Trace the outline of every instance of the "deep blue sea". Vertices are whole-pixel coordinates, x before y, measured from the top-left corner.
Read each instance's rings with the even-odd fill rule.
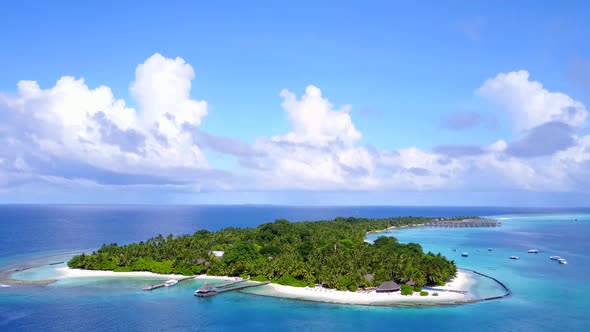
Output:
[[[501,228],[455,229],[414,228],[393,230],[385,235],[397,237],[401,242],[418,242],[427,250],[439,252],[456,261],[459,267],[474,269],[499,279],[511,288],[513,295],[505,299],[458,306],[418,308],[357,306],[314,303],[263,297],[233,292],[210,298],[195,298],[192,294],[199,281],[190,281],[173,287],[145,293],[140,288],[153,281],[149,278],[69,279],[47,286],[17,286],[0,288],[0,331],[137,331],[184,330],[229,331],[239,330],[280,331],[357,331],[362,330],[411,331],[590,331],[590,209],[549,209],[466,207],[292,207],[270,206],[116,206],[0,205],[0,270],[35,263],[48,263],[67,258],[73,253],[94,249],[105,243],[115,242],[120,244],[147,239],[158,234],[188,234],[200,229],[216,230],[226,227],[250,227],[279,218],[295,221],[329,219],[339,216],[379,217],[402,216],[445,216],[468,215],[492,216],[503,219]],[[570,264],[564,266],[550,260],[548,255],[558,255],[566,258]],[[529,248],[540,249],[540,254],[526,254]],[[508,260],[511,255],[521,256],[519,261]],[[460,252],[469,252],[469,257],[460,257]]]

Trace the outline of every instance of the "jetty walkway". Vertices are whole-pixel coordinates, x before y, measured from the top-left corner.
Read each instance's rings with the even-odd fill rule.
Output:
[[[461,294],[465,294],[469,293],[467,291],[450,289],[439,288],[423,287],[421,288],[424,290],[434,291],[443,292],[451,292]]]
[[[163,283],[156,284],[147,286],[143,288],[143,290],[148,291],[149,291],[160,288],[165,287],[166,283],[167,282],[163,282]],[[188,280],[193,279],[197,276],[189,276],[178,279],[174,279],[180,282]]]
[[[267,282],[258,282],[246,284],[241,284],[235,287],[223,288],[218,288],[221,286],[216,287],[217,289],[217,293],[227,292],[231,291],[235,291],[247,288],[256,287],[266,285],[270,283],[270,281],[265,281]],[[243,282],[248,281],[246,278]]]
[[[501,226],[501,222],[497,220],[493,219],[473,219],[453,220],[449,220],[441,218],[439,219],[434,219],[430,222],[424,224],[424,226],[429,227],[457,228],[474,227],[497,227]]]

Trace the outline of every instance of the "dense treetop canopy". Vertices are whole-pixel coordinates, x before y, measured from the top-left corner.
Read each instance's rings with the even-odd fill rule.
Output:
[[[142,242],[120,246],[116,244],[104,245],[96,252],[74,256],[68,263],[69,267],[96,270],[132,271],[149,271],[159,273],[178,273],[186,275],[205,273],[212,275],[243,276],[250,275],[255,281],[268,279],[281,284],[304,286],[318,283],[331,288],[355,290],[359,287],[368,287],[377,285],[384,281],[391,280],[402,283],[412,280],[418,285],[441,284],[455,276],[457,270],[454,262],[448,260],[440,254],[424,253],[421,246],[415,243],[401,244],[395,238],[382,236],[372,243],[365,242],[367,232],[408,225],[422,224],[432,219],[423,217],[404,217],[377,219],[339,217],[331,221],[299,222],[293,223],[282,219],[253,228],[226,228],[216,232],[201,230],[191,235],[169,236],[165,238],[161,235]],[[211,251],[224,251],[223,257],[217,258]]]

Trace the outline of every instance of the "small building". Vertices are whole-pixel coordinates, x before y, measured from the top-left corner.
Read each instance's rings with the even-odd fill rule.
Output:
[[[372,274],[366,274],[364,277],[365,280],[369,282],[373,282],[375,278],[374,277]]]
[[[400,290],[400,287],[396,282],[392,281],[387,281],[385,282],[384,282],[376,288],[376,292],[379,293],[386,293],[398,291]]]
[[[218,258],[222,258],[224,254],[224,251],[210,251],[209,255],[213,255]]]
[[[212,296],[217,294],[218,293],[216,288],[212,285],[208,284],[203,284],[194,294],[195,296],[204,297]]]
[[[405,284],[414,287],[412,286],[416,286],[416,282],[413,280],[411,280],[405,283]]]

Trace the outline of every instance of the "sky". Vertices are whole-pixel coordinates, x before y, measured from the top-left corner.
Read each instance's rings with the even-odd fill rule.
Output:
[[[590,24],[587,20],[588,1],[545,2],[533,1],[219,1],[74,1],[36,2],[24,0],[0,2],[0,203],[240,204],[590,206],[590,135],[588,113],[590,102]]]

